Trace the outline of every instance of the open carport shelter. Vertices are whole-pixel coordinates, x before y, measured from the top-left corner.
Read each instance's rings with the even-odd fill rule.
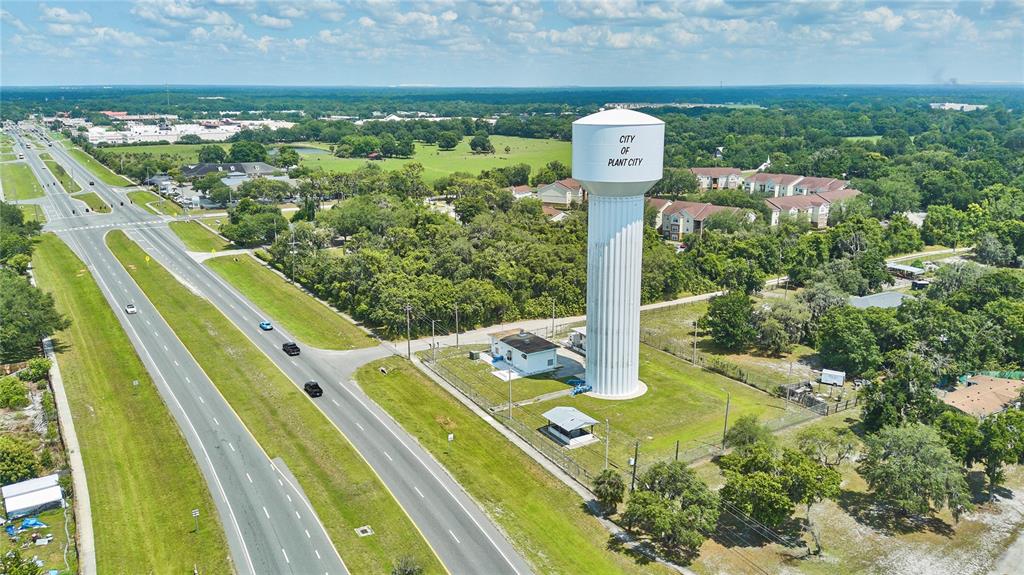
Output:
[[[597,437],[592,434],[593,425],[599,424],[597,420],[572,407],[564,406],[558,406],[544,413],[543,417],[550,423],[544,428],[548,435],[571,449],[597,441]]]
[[[63,500],[62,491],[59,485],[59,474],[52,474],[47,476],[31,479],[5,486],[1,489],[4,505],[8,519],[35,514],[48,509],[63,506]]]

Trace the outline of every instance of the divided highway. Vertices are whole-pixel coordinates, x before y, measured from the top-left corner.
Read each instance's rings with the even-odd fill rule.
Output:
[[[161,220],[134,207],[120,207],[121,199],[108,189],[99,194],[114,207],[111,214],[83,214],[85,205],[70,198],[38,157],[36,149],[26,150],[26,160],[46,191],[47,230],[56,232],[77,254],[88,267],[142,359],[188,443],[207,482],[223,524],[236,570],[240,573],[265,574],[340,574],[348,572],[311,507],[288,475],[272,463],[180,341],[104,243],[104,234],[113,227],[165,225]],[[89,176],[81,166],[73,172],[84,189],[102,188],[102,182]],[[56,146],[45,150],[67,167],[71,159]],[[123,306],[134,302],[139,313],[128,315]]]
[[[185,404],[175,415],[188,435],[189,423],[178,416],[201,420],[202,429],[188,438],[235,460],[208,461],[210,486],[219,484],[218,474],[232,476],[231,485],[245,488],[246,478],[239,486],[236,475],[256,462],[268,472],[275,472],[262,453],[244,458],[222,452],[226,441],[236,448],[242,440],[255,443],[244,430],[231,434],[220,428],[225,419],[212,411],[211,403],[223,404],[221,397],[104,244],[101,236],[112,227],[124,228],[130,237],[188,286],[214,304],[299,387],[307,380],[317,380],[325,390],[322,397],[312,400],[356,448],[383,481],[451,573],[527,574],[531,569],[494,524],[436,460],[351,381],[351,375],[362,363],[391,354],[389,348],[381,347],[345,352],[322,351],[303,347],[303,354],[292,359],[283,353],[280,344],[293,338],[283,329],[262,333],[256,325],[268,317],[214,272],[189,255],[181,242],[163,220],[127,203],[126,196],[97,180],[92,188],[113,208],[113,214],[69,218],[53,226],[91,266],[94,275],[114,285],[104,289],[144,359],[155,376],[173,374],[165,385]],[[302,534],[304,529],[277,524],[280,529],[268,531],[254,528],[263,524],[259,501],[274,499],[274,493],[250,487],[242,502],[228,496],[232,504],[221,509],[223,518],[244,517],[236,534],[232,536],[232,520],[224,521],[233,550],[241,548],[243,558],[251,553],[271,562],[275,554],[265,552],[265,547],[288,549],[302,542],[289,539],[287,532]],[[290,552],[284,565],[267,570],[257,565],[256,572],[324,572],[307,563],[307,571],[295,566],[300,559]],[[51,153],[64,167],[75,166],[75,177],[88,172],[56,145]],[[118,292],[141,307],[138,316],[124,316]],[[267,508],[272,516],[286,509],[278,501]],[[40,170],[38,157],[32,167],[49,183],[54,179]],[[188,371],[188,381],[178,377],[186,363],[197,371]],[[298,554],[311,554],[308,547],[294,547]],[[323,543],[313,548],[327,559]],[[205,452],[193,445],[198,459]],[[330,572],[342,571],[340,561]],[[241,572],[245,563],[236,558]],[[327,537],[318,526],[318,537]],[[195,399],[202,389],[203,401]],[[312,514],[301,513],[307,522]],[[233,413],[229,418],[240,426]],[[153,330],[152,340],[144,334]],[[53,198],[49,184],[46,192]]]

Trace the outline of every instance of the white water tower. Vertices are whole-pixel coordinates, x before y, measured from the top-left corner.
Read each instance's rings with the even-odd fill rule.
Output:
[[[663,176],[664,122],[651,116],[626,109],[610,109],[581,118],[573,123],[572,169],[573,178],[581,182],[588,195],[587,307],[586,382],[593,387],[592,395],[619,400],[643,394],[639,378],[639,330],[641,266],[643,237],[644,194]]]

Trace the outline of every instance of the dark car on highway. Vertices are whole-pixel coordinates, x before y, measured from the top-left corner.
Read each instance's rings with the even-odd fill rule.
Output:
[[[292,356],[296,356],[300,354],[300,349],[298,345],[294,342],[287,342],[282,345],[282,349],[287,355]]]
[[[308,381],[303,385],[304,390],[309,396],[314,398],[319,397],[323,395],[323,391],[321,387],[317,382],[313,381]]]

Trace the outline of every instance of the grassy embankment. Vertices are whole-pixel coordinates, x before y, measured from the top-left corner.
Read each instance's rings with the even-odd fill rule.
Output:
[[[155,215],[170,215],[174,216],[182,214],[183,210],[179,205],[172,201],[161,197],[149,191],[134,191],[127,194],[130,200],[141,207],[145,210]]]
[[[53,234],[43,234],[34,253],[34,271],[42,289],[53,294],[59,311],[72,320],[71,327],[57,335],[58,359],[76,427],[88,479],[99,573],[150,573],[156,565],[164,572],[190,572],[196,564],[203,573],[221,573],[231,571],[226,542],[210,495],[190,450],[129,340],[84,264]],[[205,519],[196,535],[190,512],[197,507]]]
[[[352,573],[385,573],[391,571],[393,560],[407,556],[414,557],[430,573],[439,573],[444,570],[414,526],[370,468],[343,436],[298,388],[212,304],[194,295],[179,283],[156,261],[146,261],[145,253],[119,230],[108,235],[108,245],[175,331],[270,457],[281,457],[298,479]],[[373,525],[375,536],[359,538],[353,529],[366,524]]]
[[[0,183],[6,201],[24,200],[43,197],[44,192],[42,187],[28,165],[23,163],[5,163],[0,165]]]
[[[408,361],[394,357],[364,366],[356,374],[356,379],[366,393],[387,411],[449,470],[454,477],[484,508],[491,517],[507,534],[515,546],[533,565],[537,573],[668,573],[667,569],[657,564],[640,564],[630,556],[609,549],[609,535],[596,519],[584,511],[579,497],[444,390],[416,370]],[[449,433],[456,434],[453,444],[446,441]],[[381,375],[379,367],[387,367],[388,375]]]
[[[42,206],[33,204],[31,205],[23,204],[18,206],[23,213],[25,221],[37,221],[41,223],[46,223],[47,219]]]
[[[94,175],[107,184],[113,186],[131,186],[132,182],[126,178],[113,172],[90,155],[79,148],[72,147],[67,150],[70,155]]]
[[[301,341],[317,348],[344,350],[376,345],[376,341],[350,322],[265,267],[248,254],[236,257],[224,256],[207,260],[206,264]]]
[[[61,165],[54,160],[48,153],[44,153],[39,156],[46,166],[59,181],[63,190],[69,193],[81,192],[81,188],[64,169]]]
[[[85,192],[83,193],[73,194],[71,197],[85,202],[91,211],[102,213],[109,213],[111,209],[95,192]]]
[[[183,241],[189,251],[202,252],[211,252],[222,251],[230,247],[231,243],[207,229],[197,222],[174,221],[169,224],[170,229]]]

